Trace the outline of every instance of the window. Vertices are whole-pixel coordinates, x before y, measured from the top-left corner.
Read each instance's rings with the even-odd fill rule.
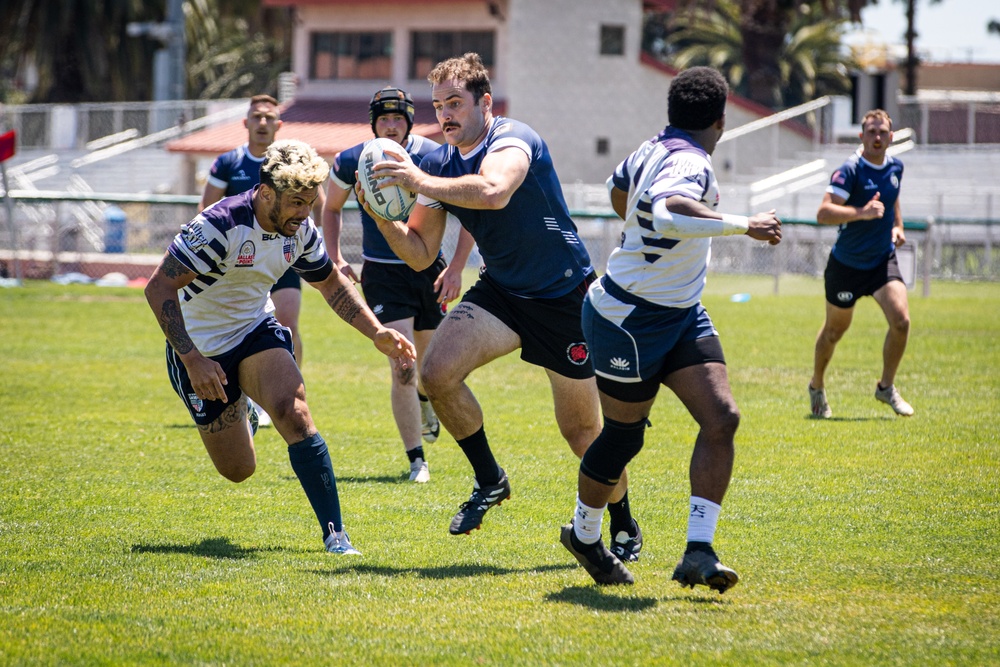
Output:
[[[354,33],[344,32],[312,33],[311,38],[310,65],[310,78],[314,80],[365,79],[374,79],[387,80],[392,78],[392,44],[391,33],[361,32]]]
[[[602,25],[600,31],[600,55],[624,55],[625,41],[625,26],[620,26]]]
[[[437,31],[433,32],[414,32],[411,36],[412,49],[409,72],[409,79],[424,79],[437,63],[452,57],[460,56],[467,52],[475,52],[480,55],[485,66],[492,70],[495,62],[494,49],[494,35],[492,31],[456,32]]]

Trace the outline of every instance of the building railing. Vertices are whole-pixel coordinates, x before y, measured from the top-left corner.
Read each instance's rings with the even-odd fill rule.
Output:
[[[87,193],[11,190],[15,219],[8,220],[5,207],[0,207],[0,272],[4,277],[45,278],[77,271],[94,279],[114,270],[132,278],[147,277],[180,227],[198,213],[199,197],[186,195]],[[1000,241],[1000,220],[941,220],[930,218],[906,220],[907,243],[900,252],[900,262],[909,285],[921,281],[924,295],[930,293],[931,280],[1000,280],[1000,256],[992,250]],[[732,237],[714,238],[711,271],[774,276],[776,293],[780,291],[781,276],[791,274],[821,276],[838,227],[816,225],[815,220],[783,218],[783,242],[776,247]],[[621,221],[609,210],[588,209],[571,211],[596,268],[602,270],[610,253],[620,243]],[[355,201],[346,203],[341,244],[345,259],[354,264],[361,264],[361,223]],[[446,256],[450,257],[458,237],[459,223],[450,217],[444,243]],[[95,210],[101,213],[97,228],[88,228],[81,220],[92,219]],[[74,213],[78,207],[88,207],[86,218]],[[481,260],[474,252],[469,263],[475,265]]]

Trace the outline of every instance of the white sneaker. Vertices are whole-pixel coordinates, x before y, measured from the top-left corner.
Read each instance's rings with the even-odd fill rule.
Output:
[[[428,464],[423,458],[418,458],[410,464],[410,472],[409,481],[417,483],[426,483],[430,480]]]
[[[422,420],[422,437],[425,442],[430,443],[434,443],[438,438],[440,431],[440,423],[429,401],[420,401]]]
[[[876,399],[891,406],[897,415],[906,416],[911,416],[915,413],[913,407],[905,401],[893,385],[883,389],[877,384],[875,395]]]
[[[346,531],[333,532],[325,539],[325,547],[327,552],[340,555],[361,555],[361,552],[354,548],[350,542]]]
[[[265,412],[261,406],[247,396],[247,399],[250,406],[256,410],[258,425],[260,427],[268,427],[272,426],[272,418]]]

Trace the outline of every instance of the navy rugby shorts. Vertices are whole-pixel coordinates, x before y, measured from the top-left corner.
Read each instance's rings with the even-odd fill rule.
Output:
[[[563,296],[549,299],[533,299],[512,295],[494,282],[483,270],[476,284],[467,291],[462,300],[479,306],[499,319],[521,338],[521,359],[529,363],[546,368],[571,379],[585,379],[595,376],[589,351],[581,326],[581,306],[587,287],[594,279],[594,274],[590,275],[575,289]]]
[[[894,250],[884,261],[872,269],[859,269],[846,265],[830,255],[824,276],[826,299],[830,304],[842,308],[852,308],[860,297],[873,295],[876,291],[893,280],[903,281]]]
[[[377,262],[366,260],[363,266],[361,277],[362,292],[369,307],[382,324],[413,318],[415,331],[435,330],[443,319],[446,311],[446,304],[437,303],[437,294],[434,290],[434,282],[448,264],[440,254],[436,261],[428,268],[418,272],[404,264]]]
[[[655,397],[662,382],[672,373],[683,368],[712,362],[725,364],[722,346],[710,317],[701,303],[688,308],[674,308],[659,306],[630,294],[605,276],[599,284],[592,287],[583,303],[583,329],[593,357],[598,387],[602,392],[616,399],[629,402],[642,402]]]
[[[281,325],[273,316],[266,319],[246,336],[243,341],[232,350],[220,355],[208,357],[220,364],[225,372],[228,382],[224,387],[228,401],[199,399],[192,387],[185,365],[169,343],[166,343],[166,360],[168,373],[171,384],[184,403],[196,424],[207,425],[215,421],[225,410],[242,396],[239,379],[239,364],[243,359],[268,349],[277,348],[285,349],[294,356],[290,329]]]

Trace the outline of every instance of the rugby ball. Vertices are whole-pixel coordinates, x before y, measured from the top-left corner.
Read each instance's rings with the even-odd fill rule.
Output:
[[[375,214],[386,220],[399,221],[404,220],[410,213],[417,199],[417,195],[397,185],[381,186],[374,172],[374,165],[380,162],[397,159],[392,156],[385,154],[386,149],[402,156],[404,161],[412,163],[412,159],[403,147],[394,141],[386,138],[375,138],[366,144],[359,157],[358,175],[364,195],[365,201]]]

